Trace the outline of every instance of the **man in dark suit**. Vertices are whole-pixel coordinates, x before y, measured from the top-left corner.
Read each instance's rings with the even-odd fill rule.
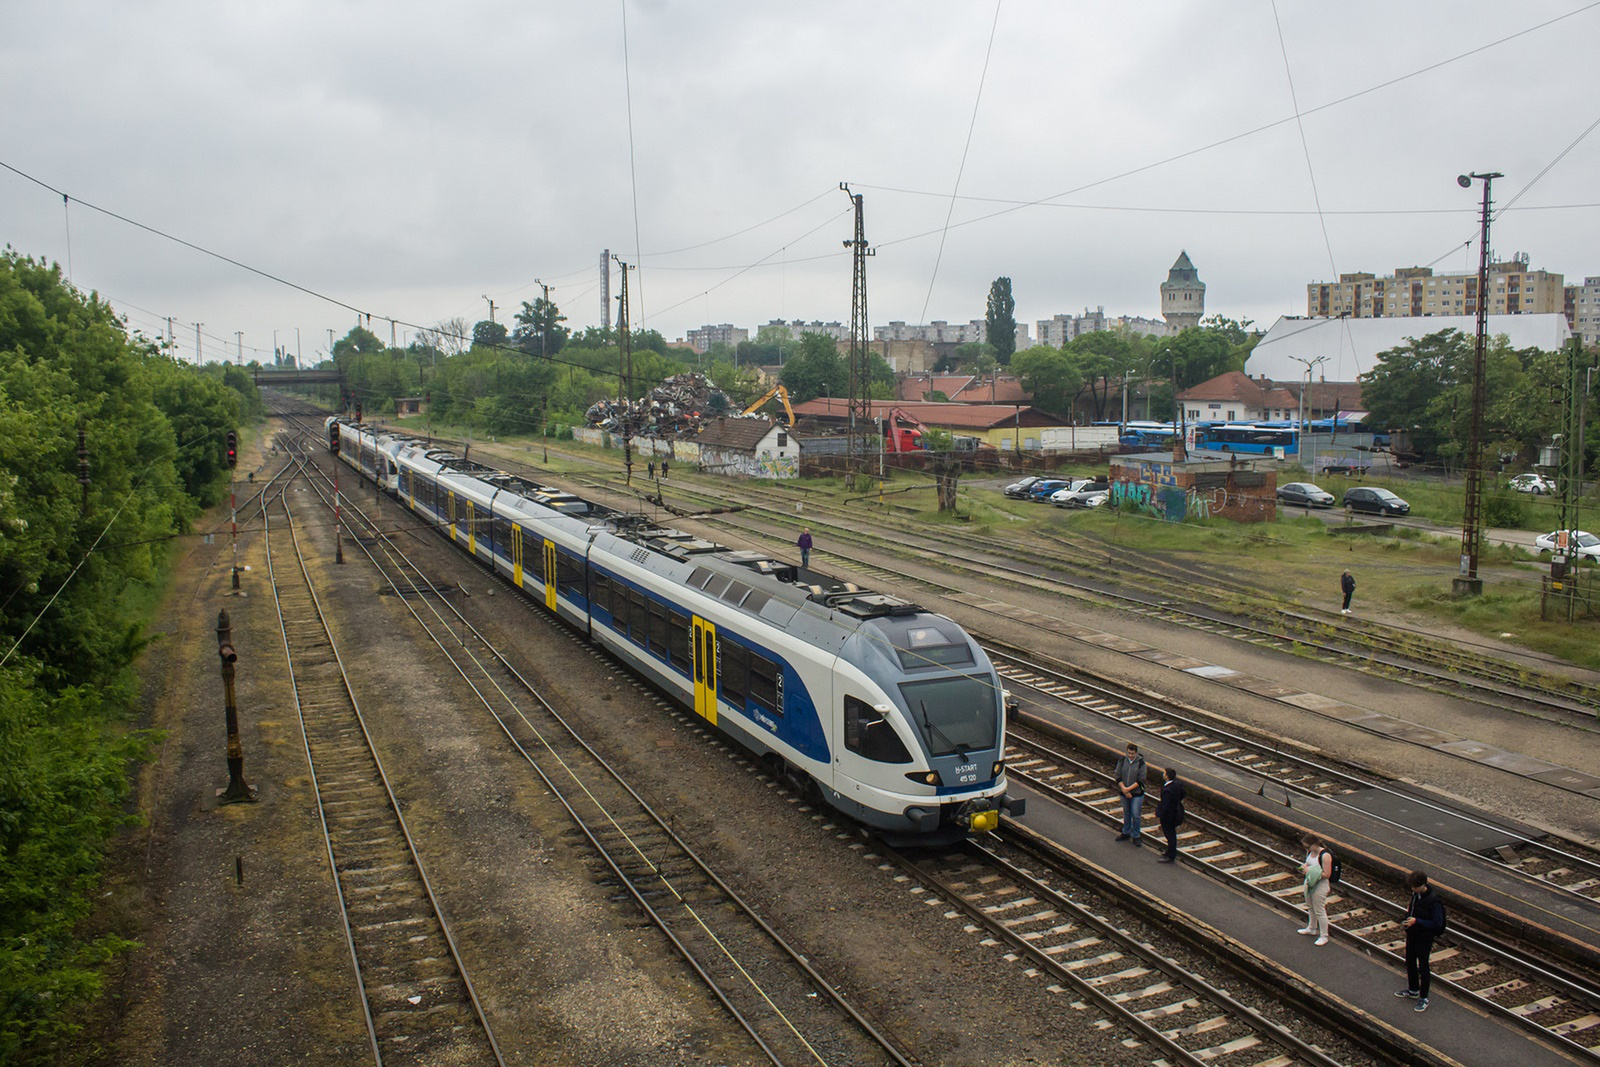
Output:
[[[1178,779],[1176,769],[1170,766],[1165,769],[1165,779],[1162,786],[1156,812],[1161,829],[1167,843],[1166,851],[1158,862],[1174,863],[1177,855],[1177,830],[1185,818],[1183,803],[1185,796],[1185,787]]]

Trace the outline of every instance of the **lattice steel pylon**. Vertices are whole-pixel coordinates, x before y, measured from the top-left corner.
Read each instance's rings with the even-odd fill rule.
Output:
[[[1490,213],[1492,179],[1503,176],[1499,173],[1473,174],[1458,177],[1458,183],[1465,188],[1475,179],[1483,181],[1480,236],[1480,262],[1478,274],[1473,388],[1472,393],[1460,568],[1460,574],[1453,582],[1453,591],[1459,595],[1479,595],[1482,591],[1482,581],[1477,572],[1482,537],[1481,510],[1483,491],[1483,418],[1485,401],[1486,351]]]
[[[866,460],[864,438],[873,421],[867,365],[869,334],[866,279],[866,257],[873,254],[864,237],[863,195],[850,193],[848,183],[840,182],[840,189],[846,192],[854,205],[854,238],[843,243],[852,250],[852,315],[848,375],[848,441],[847,462],[850,474],[855,475],[862,471]]]
[[[1562,385],[1562,416],[1561,431],[1554,443],[1558,450],[1555,472],[1557,500],[1557,543],[1547,584],[1548,594],[1554,594],[1566,621],[1573,621],[1579,592],[1580,569],[1577,543],[1566,539],[1567,552],[1563,553],[1561,532],[1578,530],[1583,471],[1582,414],[1586,396],[1579,379],[1584,370],[1580,366],[1582,347],[1581,338],[1574,337],[1568,349],[1566,370]],[[1548,619],[1551,595],[1543,598],[1544,616]]]
[[[628,273],[632,268],[615,256],[620,272],[620,287],[618,321],[619,347],[619,409],[621,413],[625,475],[625,484],[630,485],[633,463],[631,439],[635,430],[632,407],[633,376],[629,322]]]

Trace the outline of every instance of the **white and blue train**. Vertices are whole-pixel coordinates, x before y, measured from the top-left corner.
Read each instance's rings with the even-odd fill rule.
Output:
[[[328,447],[436,526],[441,534],[775,768],[814,785],[826,803],[887,835],[931,843],[996,828],[1001,810],[1021,816],[1026,801],[1007,796],[1004,764],[1005,694],[985,653],[957,623],[895,597],[869,591],[758,553],[733,549],[512,476],[417,439],[336,417],[326,420]]]

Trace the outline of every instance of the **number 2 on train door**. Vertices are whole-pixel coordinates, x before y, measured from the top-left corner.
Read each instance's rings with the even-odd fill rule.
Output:
[[[693,639],[695,712],[714,726],[717,722],[717,674],[716,633],[714,624],[697,617],[693,621]]]
[[[545,540],[543,544],[545,588],[545,600],[547,608],[553,612],[557,607],[556,563],[557,559],[556,549],[553,541]]]

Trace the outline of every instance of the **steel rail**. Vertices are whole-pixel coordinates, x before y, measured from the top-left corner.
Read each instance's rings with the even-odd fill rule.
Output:
[[[1218,760],[1297,794],[1315,797],[1465,854],[1481,856],[1464,846],[1343,801],[1339,795],[1310,788],[1300,782],[1264,774],[1255,766],[1201,748],[1199,741],[1222,740],[1276,761],[1279,765],[1300,767],[1339,786],[1387,793],[1439,813],[1515,838],[1519,846],[1585,870],[1600,889],[1600,862],[1561,849],[1502,824],[1440,804],[1424,796],[1398,790],[1381,780],[1365,778],[1274,745],[1234,725],[1230,726],[1129,693],[1107,679],[1089,680],[1087,671],[1067,671],[1037,662],[1035,653],[992,637],[983,637],[984,648],[998,664],[1011,663],[1025,671],[1083,690],[1099,700],[1118,702],[1141,715],[1179,724],[1200,736],[1181,738],[1162,732],[1155,724],[1132,721],[1115,714],[1112,710],[1051,691],[1019,677],[1006,677],[1007,682],[1023,685],[1134,730]],[[1598,897],[1523,870],[1494,856],[1499,866],[1534,884],[1594,903]]]
[[[604,758],[559,713],[513,663],[454,606],[438,595],[428,600],[430,609],[486,678],[490,675],[467,645],[469,637],[537,703],[543,713],[551,717],[588,758],[618,785],[675,848],[820,991],[896,1064],[911,1067],[912,1062],[817,971],[805,955],[789,944],[705,862]],[[426,623],[408,598],[400,599],[478,695],[507,738],[562,805],[608,867],[739,1024],[776,1065],[785,1062],[709,973],[695,952],[674,931],[669,920],[647,899],[649,893],[617,861],[613,852],[599,838],[590,820],[577,810],[564,789],[549,776],[501,713],[497,712],[452,653]],[[385,538],[383,551],[404,561],[405,567],[395,566],[409,581],[414,592],[426,591],[415,583],[420,579],[435,595],[440,592],[424,572]],[[501,695],[538,741],[559,760],[563,758],[540,731],[502,688]],[[392,573],[378,559],[365,542],[355,542],[397,594],[402,593]],[[378,529],[358,503],[347,501],[344,508],[374,532]],[[458,621],[462,635],[432,607],[442,603]],[[668,890],[700,921],[695,909],[667,882]],[[524,595],[493,571],[486,571],[518,596]],[[626,841],[630,833],[608,815],[608,819]],[[753,984],[754,978],[730,954],[729,959]],[[646,860],[657,877],[665,880],[658,863]],[[306,465],[326,481],[327,475],[312,464]],[[720,938],[716,940],[725,953],[730,951]],[[800,1031],[784,1020],[797,1037]]]
[[[1492,936],[1462,928],[1458,920],[1440,940],[1446,943],[1464,944],[1516,974],[1530,976],[1584,1003],[1591,1011],[1600,1010],[1600,992],[1574,975],[1559,973],[1525,957]],[[1591,1049],[1517,1011],[1445,977],[1434,974],[1433,981],[1477,1007],[1568,1052],[1579,1052],[1588,1060],[1600,1063],[1600,1049]],[[1240,892],[1294,914],[1306,915],[1306,908],[1192,854],[1195,845],[1179,849],[1180,858]],[[1008,758],[1008,771],[1062,805],[1114,823],[1121,808],[1102,807],[1043,778]],[[1185,825],[1203,826],[1221,842],[1239,845],[1291,872],[1299,872],[1299,860],[1255,839],[1191,811]],[[1104,770],[1037,742],[1012,737],[1012,744],[1072,770],[1090,783],[1107,778]],[[1405,960],[1376,941],[1330,922],[1330,932],[1403,969]],[[1339,890],[1361,899],[1366,905],[1391,917],[1404,914],[1404,909],[1380,895],[1341,880]]]
[[[1338,1061],[1270,1020],[1197,974],[1166,957],[1045,882],[1007,860],[982,841],[969,839],[961,848],[1055,909],[1156,971],[1174,980],[1187,991],[1198,993],[1275,1042],[1320,1067],[1339,1067]],[[1212,1050],[1191,1051],[1116,997],[1039,947],[1035,941],[1021,936],[933,868],[927,857],[920,861],[894,849],[882,849],[898,867],[931,886],[1009,948],[1095,1004],[1170,1057],[1193,1067],[1214,1063],[1219,1056],[1201,1054]],[[1073,881],[1072,870],[1057,866],[1051,872]]]
[[[367,727],[337,644],[327,626],[325,614],[305,562],[292,514],[284,489],[278,489],[297,563],[317,619],[337,665],[340,685],[347,697],[388,802],[455,967],[496,1063],[504,1067],[504,1058],[434,890]],[[301,727],[302,737],[339,907],[376,1062],[382,1064],[384,1059],[349,916],[349,904],[339,877],[338,863],[305,718],[305,711],[298,680],[294,677],[292,649],[270,545],[270,529],[265,529],[264,538],[268,568],[292,690]]]

